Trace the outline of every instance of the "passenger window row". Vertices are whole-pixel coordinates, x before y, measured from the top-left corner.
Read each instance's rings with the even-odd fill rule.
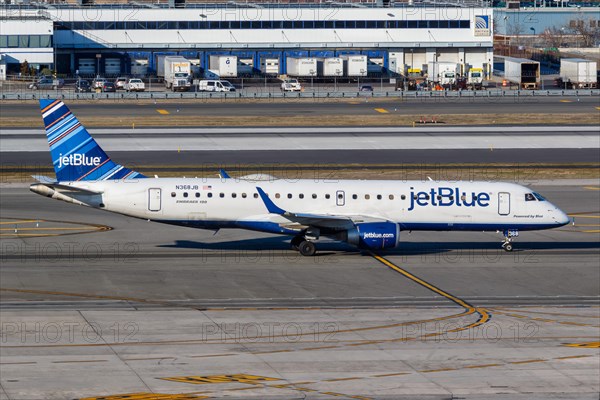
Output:
[[[383,195],[377,193],[376,197],[379,201],[383,199]],[[387,196],[389,200],[394,200],[395,198],[394,194],[390,194]],[[197,199],[201,197],[201,193],[196,191],[194,195]],[[188,198],[190,194],[187,192],[183,192],[182,195],[184,198]],[[210,198],[214,197],[212,192],[207,192],[206,197]],[[237,198],[239,194],[235,193],[230,193],[231,198]],[[283,196],[279,193],[275,193],[275,199],[279,199]],[[287,196],[288,199],[293,199],[294,197],[293,193],[288,193]],[[364,197],[365,200],[369,200],[372,196],[369,194],[365,194]],[[244,192],[240,194],[241,198],[246,198],[249,196]],[[297,195],[299,199],[304,199],[305,195],[301,193]],[[356,200],[360,197],[356,194],[352,194],[352,199]],[[225,198],[226,194],[220,191],[219,196],[221,198]],[[341,194],[337,194],[338,199],[343,199],[345,195]],[[330,199],[331,195],[326,193],[324,196],[325,199]],[[177,192],[171,192],[171,197],[177,197]],[[312,199],[318,199],[318,195],[313,193],[312,195]],[[258,193],[253,193],[254,199],[259,197]],[[406,199],[406,195],[401,195],[401,199],[404,200]]]

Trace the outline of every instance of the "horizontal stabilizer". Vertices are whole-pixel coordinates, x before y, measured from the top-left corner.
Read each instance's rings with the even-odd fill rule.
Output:
[[[100,190],[94,190],[87,188],[83,188],[71,185],[53,182],[51,183],[37,183],[30,185],[30,190],[42,194],[44,194],[40,192],[45,192],[49,190],[56,191],[61,191],[78,192],[83,194],[94,195],[102,194],[104,192]]]
[[[56,183],[56,180],[47,176],[39,175],[32,175],[32,178],[41,183],[50,184]]]

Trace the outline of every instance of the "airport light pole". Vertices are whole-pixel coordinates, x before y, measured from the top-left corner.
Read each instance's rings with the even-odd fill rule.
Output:
[[[95,75],[100,76],[100,64],[101,54],[99,53],[96,54],[97,62],[97,72],[96,70],[97,74]]]

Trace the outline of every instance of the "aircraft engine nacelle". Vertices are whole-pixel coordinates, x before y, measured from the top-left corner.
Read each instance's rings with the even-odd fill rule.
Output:
[[[346,241],[350,244],[360,247],[372,249],[378,249],[393,248],[398,246],[400,237],[400,228],[398,224],[387,222],[375,222],[371,223],[357,223],[354,228],[347,231],[347,236]]]

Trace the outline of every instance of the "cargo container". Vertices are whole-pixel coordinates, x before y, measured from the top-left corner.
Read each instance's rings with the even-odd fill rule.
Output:
[[[367,76],[367,56],[363,55],[347,55],[342,57],[344,64],[345,75],[349,77],[358,76]]]
[[[533,60],[517,58],[505,57],[505,79],[518,85],[520,89],[538,89],[540,82],[540,63]]]
[[[338,77],[343,76],[343,60],[338,57],[330,57],[317,60],[317,70],[319,76],[330,77]]]
[[[287,67],[287,75],[292,76],[317,76],[317,58],[298,58],[288,57],[286,61]]]
[[[212,78],[219,77],[237,77],[238,73],[237,69],[238,65],[238,61],[237,56],[227,55],[211,55],[209,58],[209,66],[207,76]]]
[[[576,58],[562,58],[560,66],[560,76],[563,84],[570,88],[580,89],[589,88],[589,89],[597,87],[597,63],[594,61]]]

